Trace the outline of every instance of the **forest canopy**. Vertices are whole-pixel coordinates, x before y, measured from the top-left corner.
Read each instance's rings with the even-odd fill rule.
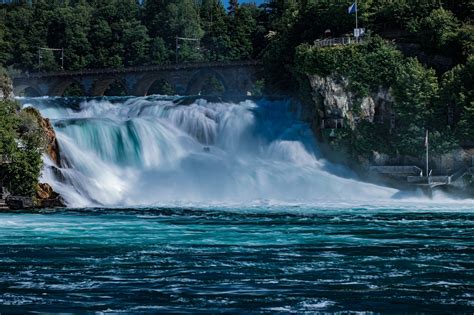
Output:
[[[354,25],[354,16],[347,14],[347,7],[353,2],[346,0],[269,0],[260,5],[230,1],[228,9],[224,7],[220,0],[148,0],[142,1],[128,0],[16,0],[11,3],[0,5],[0,65],[25,71],[44,70],[59,70],[62,64],[60,51],[42,50],[38,48],[64,49],[64,68],[70,70],[107,67],[122,67],[153,64],[166,64],[175,62],[218,61],[265,58],[269,64],[269,68],[284,81],[288,76],[288,70],[279,64],[292,64],[296,46],[302,43],[309,43],[323,36],[328,29],[334,37],[350,33]],[[462,63],[473,51],[473,27],[471,22],[474,5],[472,1],[404,0],[397,1],[381,0],[368,0],[359,2],[360,25],[373,32],[388,36],[396,35],[399,39],[418,43],[429,53],[447,54],[457,63]],[[195,39],[176,41],[177,37]]]

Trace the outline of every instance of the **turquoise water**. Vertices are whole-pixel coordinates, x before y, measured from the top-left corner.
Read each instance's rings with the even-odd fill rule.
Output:
[[[459,203],[454,205],[406,205],[386,207],[360,205],[356,208],[331,206],[325,207],[294,205],[257,205],[252,207],[218,206],[202,208],[85,209],[46,211],[39,213],[0,213],[0,313],[51,312],[170,312],[183,313],[196,312],[209,313],[232,312],[236,313],[369,312],[420,312],[469,313],[474,311],[474,213],[472,204]]]
[[[23,105],[35,107],[52,120],[61,152],[61,164],[56,165],[46,157],[42,178],[64,197],[69,209],[28,213],[0,213],[0,313],[54,312],[127,313],[315,313],[386,312],[393,313],[420,312],[469,313],[474,311],[474,205],[472,200],[455,201],[439,192],[431,200],[416,192],[405,194],[394,189],[361,182],[349,169],[326,161],[319,151],[310,127],[298,118],[299,106],[290,100],[249,100],[238,103],[195,101],[187,106],[179,106],[179,97],[148,96],[140,97],[77,99],[50,98],[22,99]]]

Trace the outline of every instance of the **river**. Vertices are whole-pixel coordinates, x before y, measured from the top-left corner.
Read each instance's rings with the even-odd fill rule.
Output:
[[[201,99],[187,106],[177,105],[178,97],[140,97],[91,99],[84,101],[56,98],[22,99],[24,106],[34,106],[53,121],[61,150],[61,168],[56,168],[46,157],[43,178],[65,197],[69,209],[0,213],[0,313],[47,312],[116,312],[234,313],[395,312],[432,312],[466,313],[474,311],[474,210],[472,200],[454,200],[440,194],[429,200],[418,193],[405,195],[393,189],[360,182],[350,170],[323,160],[308,125],[298,120],[298,110],[289,100],[230,103],[212,103]]]

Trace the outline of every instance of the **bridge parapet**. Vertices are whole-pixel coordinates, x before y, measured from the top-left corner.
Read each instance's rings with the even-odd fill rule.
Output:
[[[14,89],[16,95],[29,88],[38,95],[61,96],[67,87],[73,84],[79,85],[85,96],[101,96],[113,82],[118,82],[129,95],[147,95],[150,86],[157,80],[164,80],[175,89],[177,93],[184,94],[199,92],[204,80],[210,76],[215,77],[225,88],[227,92],[245,94],[250,91],[256,80],[261,77],[262,62],[253,60],[246,61],[195,63],[132,67],[120,69],[92,69],[76,71],[41,72],[17,74],[12,77]]]

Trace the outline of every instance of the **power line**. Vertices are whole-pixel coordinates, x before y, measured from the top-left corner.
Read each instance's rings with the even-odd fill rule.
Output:
[[[178,62],[178,51],[180,47],[179,43],[180,39],[182,41],[191,41],[198,42],[201,40],[197,38],[193,38],[181,37],[176,36],[176,47],[175,51],[176,65]]]

